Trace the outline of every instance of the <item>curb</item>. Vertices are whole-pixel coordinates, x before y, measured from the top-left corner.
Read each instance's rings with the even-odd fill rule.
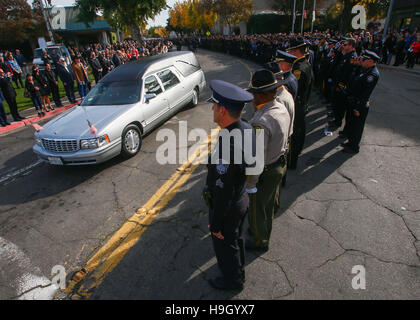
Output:
[[[39,122],[37,121],[48,119],[53,117],[79,104],[79,102],[77,102],[63,107],[61,107],[52,111],[47,112],[45,116],[41,117],[37,116],[35,116],[25,119],[21,121],[15,122],[5,127],[1,127],[0,130],[0,134],[8,133],[14,131],[19,128],[21,128],[27,126],[31,126],[31,122],[34,123]]]

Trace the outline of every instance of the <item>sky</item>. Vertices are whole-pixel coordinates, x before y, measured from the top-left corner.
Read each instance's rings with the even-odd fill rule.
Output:
[[[148,21],[148,27],[161,25],[161,26],[165,27],[167,24],[167,20],[169,16],[168,11],[169,10],[163,10],[160,14],[155,17],[155,19],[151,20]],[[74,5],[75,1],[73,0],[52,0],[52,4],[58,6],[65,6]],[[174,5],[177,0],[167,0],[167,5],[171,7]],[[32,1],[30,0],[27,2],[32,3]]]

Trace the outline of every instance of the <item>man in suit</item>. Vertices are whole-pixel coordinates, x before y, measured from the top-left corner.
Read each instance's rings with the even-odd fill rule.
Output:
[[[1,90],[0,91],[0,125],[4,127],[11,124],[7,121],[7,116],[4,108],[3,101],[5,100]]]
[[[92,69],[93,74],[95,79],[95,83],[96,85],[101,78],[102,78],[103,74],[102,75],[103,69],[99,61],[96,57],[96,55],[94,51],[92,49],[90,56],[89,63]]]
[[[6,74],[4,70],[0,68],[0,89],[3,93],[3,95],[5,99],[9,106],[10,111],[14,121],[19,121],[25,119],[25,118],[19,115],[18,110],[16,99],[16,92],[12,85],[12,76],[10,72]]]
[[[60,58],[58,63],[57,66],[57,72],[58,76],[61,80],[63,83],[66,93],[67,96],[71,104],[76,102],[76,100],[74,92],[74,82],[75,78],[73,73],[70,67],[66,66],[64,58]]]
[[[59,92],[58,79],[54,71],[52,71],[50,63],[45,65],[44,76],[48,81],[48,85],[51,90],[54,102],[55,102],[56,107],[61,107],[62,105]]]

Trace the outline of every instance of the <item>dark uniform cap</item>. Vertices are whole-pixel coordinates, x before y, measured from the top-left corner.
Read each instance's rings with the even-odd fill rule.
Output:
[[[213,92],[213,96],[206,101],[211,102],[221,105],[229,109],[240,110],[245,106],[245,103],[252,101],[254,98],[252,94],[241,88],[233,84],[220,80],[211,80],[210,83],[210,87]]]
[[[297,37],[299,38],[291,38],[289,43],[289,48],[286,49],[286,51],[291,51],[289,50],[296,49],[302,47],[306,47],[307,45],[307,44],[302,37]]]
[[[289,63],[293,63],[297,58],[297,57],[284,51],[278,50],[277,49],[277,53],[276,57],[277,57],[276,61],[285,61]]]
[[[367,59],[372,59],[376,62],[377,62],[381,59],[380,58],[375,52],[367,50],[366,49],[363,53],[362,58]]]
[[[277,80],[275,76],[272,71],[265,69],[260,69],[262,70],[257,70],[252,76],[249,88],[246,90],[252,93],[262,93],[273,90],[277,89],[279,85]]]
[[[280,74],[282,71],[278,63],[274,62],[268,62],[263,65],[264,68],[271,71],[275,75]]]

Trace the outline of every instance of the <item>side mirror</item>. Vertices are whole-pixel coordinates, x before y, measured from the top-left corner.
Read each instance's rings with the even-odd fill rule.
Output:
[[[156,97],[157,95],[153,93],[149,94],[145,94],[145,102],[147,103],[152,99]]]

